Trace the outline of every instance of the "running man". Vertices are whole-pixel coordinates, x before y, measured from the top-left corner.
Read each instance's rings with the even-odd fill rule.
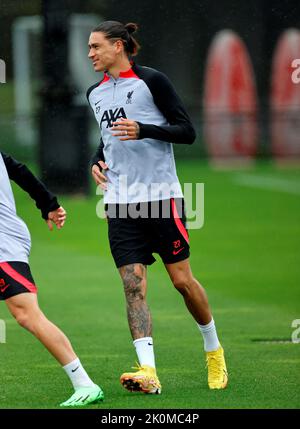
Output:
[[[108,220],[108,230],[111,252],[123,282],[127,306],[128,322],[139,362],[136,372],[127,372],[121,375],[120,381],[127,390],[149,393],[161,393],[161,385],[156,373],[152,334],[152,320],[146,300],[147,281],[146,277],[147,267],[155,261],[152,253],[159,253],[174,286],[183,296],[186,306],[194,318],[203,337],[208,369],[208,384],[210,389],[221,389],[226,387],[228,378],[223,349],[220,345],[205,291],[192,274],[189,259],[189,238],[185,225],[184,204],[182,191],[176,172],[172,143],[191,144],[195,141],[195,132],[184,106],[167,77],[155,69],[136,65],[129,58],[137,54],[139,46],[132,34],[138,29],[135,23],[124,24],[107,20],[92,31],[89,40],[89,57],[96,72],[104,72],[104,78],[87,90],[87,97],[100,128],[101,138],[100,144],[92,161],[92,174],[96,184],[103,188]],[[152,211],[160,215],[149,216]],[[148,218],[141,213],[147,211]]]
[[[75,392],[68,400],[59,405],[67,407],[82,406],[103,400],[104,396],[100,387],[94,384],[84,369],[65,334],[48,319],[39,308],[37,297],[37,288],[33,279],[28,262],[31,245],[30,234],[26,225],[17,215],[14,197],[9,178],[15,182],[34,199],[38,208],[51,231],[54,223],[59,230],[63,227],[66,219],[66,212],[59,204],[55,196],[47,190],[43,184],[33,175],[27,167],[0,151],[0,300],[5,300],[7,307],[19,324],[33,334],[48,350],[58,361],[62,365],[74,388]]]

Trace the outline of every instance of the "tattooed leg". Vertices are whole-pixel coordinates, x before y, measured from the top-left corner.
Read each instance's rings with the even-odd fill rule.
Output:
[[[152,324],[151,315],[146,300],[146,290],[147,286],[146,275],[146,266],[139,263],[124,266],[119,269],[120,274],[124,285],[124,289],[127,303],[127,314],[130,331],[133,339],[135,339],[152,336]]]

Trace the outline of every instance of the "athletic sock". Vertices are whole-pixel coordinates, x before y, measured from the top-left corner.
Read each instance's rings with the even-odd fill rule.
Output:
[[[215,351],[220,347],[220,343],[218,339],[218,338],[214,321],[214,319],[213,319],[206,325],[201,325],[197,323],[199,329],[202,334],[204,341],[204,348],[206,352]]]
[[[68,364],[64,366],[63,367],[63,368],[70,379],[72,383],[75,390],[82,387],[91,387],[95,385],[89,377],[82,365],[79,359],[79,357]]]
[[[152,337],[145,337],[134,340],[133,343],[135,347],[139,362],[141,366],[146,365],[151,366],[149,367],[155,368],[155,361],[154,354],[153,341]]]

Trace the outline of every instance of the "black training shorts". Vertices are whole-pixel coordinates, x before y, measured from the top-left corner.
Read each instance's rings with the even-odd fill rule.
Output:
[[[106,204],[106,212],[108,220],[108,231],[110,247],[115,263],[118,268],[125,265],[136,263],[141,263],[145,265],[151,265],[155,260],[152,253],[158,253],[165,264],[172,264],[183,260],[189,257],[189,239],[186,227],[186,218],[184,210],[184,200],[181,198],[173,199],[152,202],[129,204]]]
[[[12,297],[19,294],[24,293],[37,293],[37,287],[36,287],[28,264],[23,262],[17,262],[0,262],[0,300],[4,300]]]

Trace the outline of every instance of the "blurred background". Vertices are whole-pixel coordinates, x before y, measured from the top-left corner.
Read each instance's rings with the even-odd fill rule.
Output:
[[[248,163],[258,159],[273,159],[280,162],[297,162],[300,156],[300,61],[292,62],[300,58],[300,3],[296,0],[252,0],[242,3],[237,0],[187,0],[184,5],[178,0],[143,1],[133,0],[71,0],[0,0],[0,57],[6,64],[6,83],[0,84],[0,148],[27,160],[35,161],[44,180],[53,188],[61,192],[88,192],[88,161],[99,140],[99,130],[86,101],[86,89],[102,77],[95,74],[87,57],[87,43],[90,30],[103,20],[135,21],[141,26],[137,38],[143,47],[137,59],[140,64],[156,68],[167,74],[185,103],[197,130],[197,142],[191,147],[175,145],[177,157],[207,159],[215,165]]]

